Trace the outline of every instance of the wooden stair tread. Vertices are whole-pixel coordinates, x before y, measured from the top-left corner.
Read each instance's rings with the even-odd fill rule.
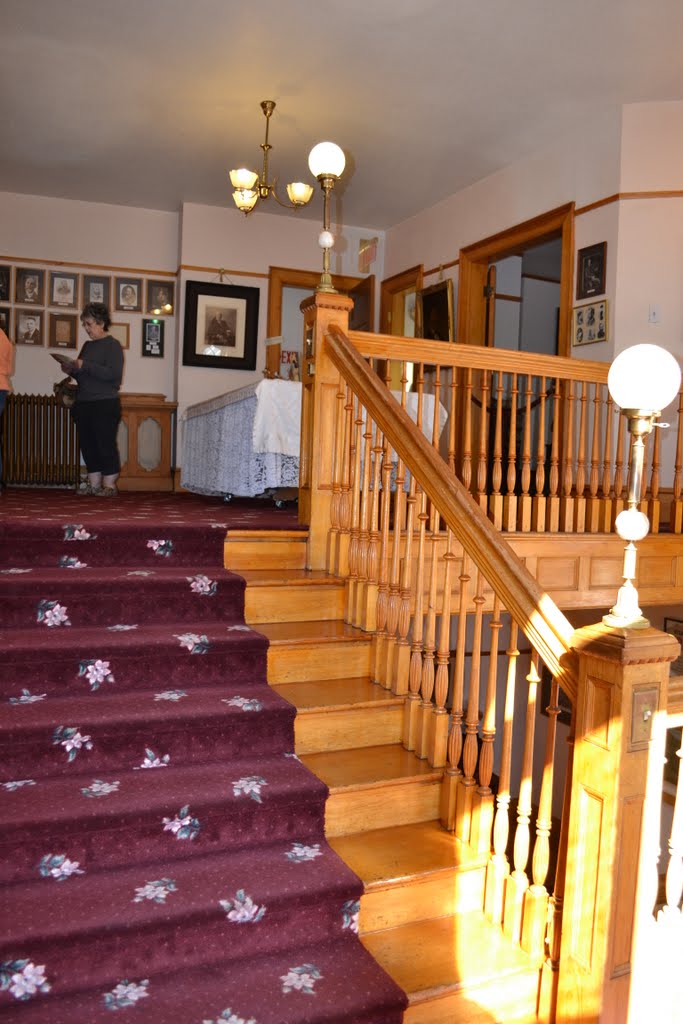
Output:
[[[314,774],[328,785],[332,794],[357,789],[416,782],[428,782],[440,779],[443,773],[442,769],[434,769],[398,744],[382,746],[366,747],[362,751],[351,749],[301,755],[301,759]]]
[[[499,927],[488,922],[479,910],[455,916],[415,922],[363,936],[361,940],[368,950],[409,996],[411,1003],[437,996],[466,984],[468,990],[483,984],[495,986],[508,976],[522,973],[536,975],[539,967],[520,948],[512,945],[503,935]]]
[[[443,829],[438,821],[428,821],[330,838],[330,845],[363,881],[367,892],[410,881],[417,876],[434,876],[478,863],[483,858],[478,858],[452,834]]]
[[[338,710],[351,707],[355,708],[402,704],[404,700],[372,682],[368,676],[350,679],[317,680],[272,684],[272,688],[304,714],[316,710]]]
[[[344,582],[323,570],[312,570],[291,568],[279,569],[262,568],[264,569],[241,569],[238,574],[243,577],[249,586],[258,587],[273,585],[282,586],[332,586],[343,589]]]
[[[371,636],[361,630],[339,620],[315,620],[298,622],[271,622],[259,623],[258,631],[267,637],[271,644],[279,645],[309,643],[314,644],[320,644],[343,641],[371,643]]]
[[[308,526],[301,529],[286,529],[267,530],[245,529],[228,529],[226,532],[226,539],[228,542],[234,540],[251,539],[268,541],[287,540],[293,540],[291,539],[306,541],[308,538]]]

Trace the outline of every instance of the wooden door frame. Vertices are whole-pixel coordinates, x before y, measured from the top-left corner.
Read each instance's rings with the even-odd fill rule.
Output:
[[[463,344],[485,345],[485,313],[484,290],[489,263],[510,256],[555,237],[561,237],[560,309],[558,331],[558,355],[570,356],[572,301],[574,269],[574,213],[575,203],[571,202],[461,249],[459,257],[457,331],[456,342]]]
[[[396,274],[382,281],[380,295],[380,314],[379,331],[383,334],[392,334],[392,313],[394,296],[414,287],[417,292],[423,287],[424,264],[420,264]]]
[[[316,288],[320,281],[321,271],[309,271],[290,268],[270,266],[269,271],[269,281],[267,327],[267,337],[279,337],[282,333],[282,319],[283,291],[285,287],[310,288],[311,294],[315,292]],[[341,293],[347,293],[367,278],[333,274],[332,279],[334,287]],[[370,287],[370,306],[374,312],[374,275],[370,275],[372,279]]]

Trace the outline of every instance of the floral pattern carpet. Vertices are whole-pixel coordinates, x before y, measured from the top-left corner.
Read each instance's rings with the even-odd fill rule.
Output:
[[[2,933],[0,937],[0,1018],[4,1021],[94,1024],[119,1018],[147,1024],[305,1024],[340,1022],[391,1024],[401,1021],[406,997],[367,954],[356,936],[361,883],[324,840],[325,787],[293,753],[293,708],[266,685],[266,639],[243,622],[244,580],[221,567],[226,527],[294,528],[296,512],[252,501],[228,506],[213,497],[126,494],[114,501],[51,490],[9,490],[0,497],[0,696]]]

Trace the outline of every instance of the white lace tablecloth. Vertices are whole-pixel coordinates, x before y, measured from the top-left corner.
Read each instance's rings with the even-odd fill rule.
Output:
[[[181,485],[190,491],[211,495],[255,496],[280,488],[299,488],[299,457],[300,410],[298,415],[295,438],[286,438],[289,449],[297,452],[296,456],[272,451],[256,451],[254,444],[254,429],[257,407],[273,410],[273,418],[277,418],[272,390],[262,386],[276,384],[300,391],[301,385],[291,382],[269,380],[256,383],[188,408],[183,418],[183,446]]]

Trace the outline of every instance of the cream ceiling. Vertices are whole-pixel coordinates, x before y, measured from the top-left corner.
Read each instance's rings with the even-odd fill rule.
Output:
[[[261,0],[256,4],[225,0],[0,0],[0,190],[177,211],[184,201],[215,205],[232,204],[226,170],[236,165],[259,166],[264,120],[258,103],[267,98],[278,102],[271,126],[272,168],[281,180],[308,179],[307,154],[313,144],[327,137],[339,143],[348,155],[339,214],[346,224],[385,229],[574,129],[580,137],[581,120],[635,101],[683,100],[683,0],[397,0]],[[319,203],[313,203],[302,215],[320,217]],[[280,212],[272,200],[263,209]]]

